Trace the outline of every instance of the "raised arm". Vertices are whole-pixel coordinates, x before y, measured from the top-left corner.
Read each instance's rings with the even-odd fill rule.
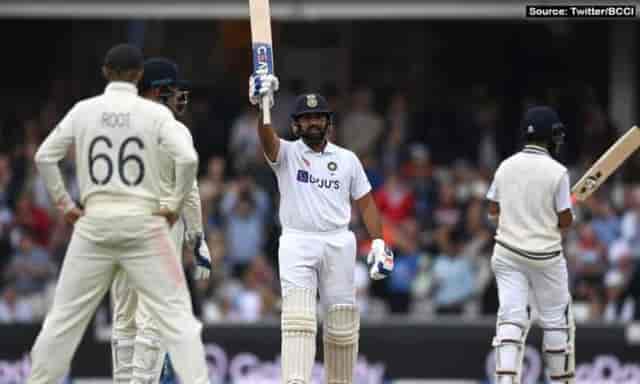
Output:
[[[274,104],[274,93],[279,89],[279,82],[277,76],[261,73],[254,73],[249,80],[249,101],[260,108],[262,97],[268,97],[272,108]],[[266,125],[263,123],[262,112],[261,110],[258,117],[258,124],[257,128],[259,138],[265,154],[271,162],[276,162],[280,144],[280,139],[270,123]]]
[[[258,134],[263,150],[265,154],[271,162],[276,162],[280,144],[280,139],[271,124],[265,125],[263,124],[262,113],[260,113],[258,119],[258,127],[257,125]]]

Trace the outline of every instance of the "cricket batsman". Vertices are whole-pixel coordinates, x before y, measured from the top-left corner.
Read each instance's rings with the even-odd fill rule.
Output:
[[[491,262],[498,286],[499,306],[494,342],[496,363],[495,377],[497,384],[520,384],[526,337],[532,322],[528,300],[530,294],[539,313],[538,322],[543,330],[543,349],[549,381],[553,384],[573,384],[575,367],[575,329],[571,306],[571,296],[569,291],[567,265],[562,248],[562,231],[570,227],[573,220],[570,195],[569,177],[567,169],[552,157],[552,152],[557,153],[564,137],[564,128],[556,112],[548,106],[535,106],[526,111],[523,121],[523,125],[526,144],[523,150],[505,160],[499,165],[487,195],[489,202],[489,217],[497,223],[494,252]]]
[[[361,163],[355,154],[328,141],[327,137],[332,127],[333,114],[324,98],[320,94],[311,93],[298,96],[291,118],[291,128],[298,139],[294,141],[281,140],[271,125],[265,125],[260,117],[257,132],[266,157],[276,175],[280,193],[280,205],[279,216],[282,228],[279,246],[279,268],[283,300],[281,322],[282,341],[281,350],[283,384],[309,384],[315,359],[317,322],[316,311],[316,299],[319,292],[324,314],[323,338],[326,382],[330,384],[351,384],[358,350],[359,328],[359,313],[355,300],[354,273],[356,254],[356,236],[348,229],[351,213],[351,200],[355,201],[370,235],[374,239],[368,258],[371,279],[382,279],[391,273],[393,266],[393,255],[382,238],[381,220],[371,192],[371,187]],[[249,80],[249,100],[254,105],[259,105],[263,97],[269,98],[272,107],[279,82],[276,76],[263,73],[254,73]]]
[[[124,270],[118,269],[111,289],[113,306],[112,361],[114,383],[132,383],[137,384],[158,383],[165,359],[166,347],[156,322],[144,302],[140,301]],[[211,268],[211,260],[208,247],[204,239],[200,198],[197,182],[194,182],[193,187],[185,199],[182,214],[170,230],[171,242],[180,263],[185,239],[189,248],[193,249],[196,264],[195,279],[208,279]],[[151,58],[144,62],[144,73],[139,86],[140,92],[144,98],[167,106],[174,115],[182,115],[188,103],[188,92],[184,89],[186,83],[179,79],[178,65],[165,58]],[[159,184],[168,194],[176,185],[175,171],[169,156],[159,158],[158,170],[160,173]],[[192,138],[188,128],[176,120],[173,128],[187,141],[192,143]],[[184,300],[183,306],[191,308],[191,301],[188,295],[179,297]]]
[[[177,128],[175,118],[166,106],[141,98],[136,87],[143,74],[143,55],[137,47],[121,43],[107,52],[102,70],[108,82],[104,93],[76,103],[40,146],[35,156],[35,162],[54,201],[68,222],[74,224],[74,231],[65,256],[51,309],[31,351],[32,369],[27,384],[57,384],[68,369],[73,355],[98,305],[111,286],[117,272],[123,269],[128,280],[136,289],[138,298],[153,319],[171,356],[178,375],[184,384],[205,384],[209,382],[201,336],[201,325],[192,312],[182,264],[170,237],[170,225],[180,215],[185,198],[193,190],[198,166],[198,156],[186,135]],[[63,182],[58,164],[72,147],[74,152],[83,211],[70,198]],[[163,183],[168,168],[174,171],[173,184]]]

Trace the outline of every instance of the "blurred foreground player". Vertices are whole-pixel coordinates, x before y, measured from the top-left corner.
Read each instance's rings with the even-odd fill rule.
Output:
[[[158,325],[144,302],[139,300],[135,288],[129,283],[125,270],[119,269],[116,273],[111,292],[113,305],[112,362],[114,383],[158,383],[165,359],[166,349]],[[170,231],[171,242],[180,263],[184,241],[193,250],[196,262],[195,279],[208,279],[211,267],[209,251],[204,239],[199,191],[195,181],[193,187],[185,198],[182,216],[175,222]],[[166,105],[175,115],[182,115],[188,102],[187,93],[178,77],[178,66],[166,58],[152,58],[144,62],[144,73],[139,87],[143,98]],[[159,175],[158,184],[164,193],[169,194],[176,186],[175,172],[172,159],[168,155],[163,158],[159,156]],[[187,127],[175,120],[174,128],[187,142],[192,143],[191,135]],[[187,294],[179,297],[183,301],[182,306],[191,308],[191,299]]]
[[[298,96],[292,117],[292,131],[299,139],[293,142],[280,139],[272,127],[259,118],[258,133],[265,154],[276,175],[280,193],[280,220],[283,228],[279,244],[279,269],[283,299],[281,323],[282,339],[282,370],[283,384],[309,384],[316,352],[316,300],[318,289],[325,314],[323,336],[326,382],[332,384],[351,384],[358,350],[359,328],[359,313],[355,300],[354,273],[356,253],[356,238],[348,228],[350,220],[352,199],[357,203],[370,236],[374,238],[368,260],[371,265],[370,276],[374,279],[383,279],[393,270],[393,255],[383,241],[380,217],[371,194],[371,187],[360,161],[354,153],[331,143],[327,139],[332,123],[332,114],[325,99],[316,93]],[[272,75],[257,73],[250,77],[249,99],[252,104],[259,105],[262,98],[268,97],[272,106],[274,93],[278,88],[278,79]]]
[[[67,114],[41,145],[35,156],[36,163],[51,195],[67,221],[74,224],[74,230],[63,264],[52,307],[32,350],[32,371],[27,382],[31,384],[57,384],[68,369],[75,350],[97,306],[111,285],[117,270],[122,268],[156,323],[183,383],[208,384],[204,351],[200,336],[201,326],[184,299],[188,293],[182,266],[170,238],[170,223],[181,211],[184,199],[192,190],[197,172],[198,158],[193,146],[176,127],[175,119],[165,106],[139,97],[136,86],[143,73],[143,56],[137,48],[125,44],[114,47],[107,53],[102,72],[109,82],[103,94],[77,103]],[[84,211],[76,207],[66,190],[57,164],[73,145]],[[162,179],[167,156],[175,173],[175,186],[168,194],[157,181]]]
[[[563,126],[554,110],[545,106],[529,108],[524,117],[523,124],[526,144],[523,150],[502,162],[496,171],[493,182],[488,192],[490,218],[497,221],[496,243],[492,260],[492,267],[497,280],[499,305],[496,334],[493,344],[495,348],[497,384],[520,384],[525,341],[532,320],[528,301],[530,294],[539,313],[538,321],[543,330],[543,351],[550,383],[573,383],[575,366],[574,334],[575,328],[572,314],[566,261],[562,249],[562,230],[567,229],[573,222],[568,172],[565,167],[552,158],[550,151],[557,151],[564,138]]]

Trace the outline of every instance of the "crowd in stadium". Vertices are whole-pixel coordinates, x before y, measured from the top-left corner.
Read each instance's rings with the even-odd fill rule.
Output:
[[[481,86],[473,88],[454,117],[413,112],[405,92],[387,92],[384,97],[368,88],[357,88],[345,96],[328,87],[325,92],[337,113],[331,139],[357,153],[364,164],[384,220],[385,241],[392,246],[396,256],[394,272],[389,279],[371,282],[364,260],[369,248],[369,239],[356,211],[352,216],[352,228],[358,239],[358,265],[356,272],[359,306],[365,319],[377,319],[400,313],[421,320],[441,315],[476,317],[495,314],[497,307],[496,289],[490,266],[494,228],[487,218],[485,195],[498,162],[518,147],[501,145],[500,129],[518,130],[518,121],[505,122],[501,102]],[[190,281],[196,314],[206,323],[222,321],[250,322],[279,317],[279,285],[276,266],[279,229],[276,181],[262,154],[255,131],[257,112],[249,107],[229,120],[216,119],[205,98],[195,94],[184,122],[191,128],[200,157],[199,184],[208,243],[214,258],[214,272],[209,282]],[[31,112],[21,114],[11,122],[4,116],[3,127],[14,124],[9,134],[5,131],[0,159],[0,323],[41,322],[51,302],[57,277],[72,230],[51,203],[42,180],[34,169],[33,156],[39,144],[75,100],[63,91],[70,85],[53,83],[50,97]],[[625,321],[640,318],[640,185],[632,184],[633,178],[613,177],[596,196],[574,208],[578,221],[566,235],[564,247],[569,266],[571,288],[577,320]],[[579,139],[569,136],[568,141],[580,142],[568,155],[572,181],[617,135],[598,102],[588,99],[568,113],[567,119],[581,123]],[[290,137],[288,114],[296,89],[286,87],[278,95],[274,121],[282,136]],[[64,175],[74,198],[79,198],[71,157],[63,163]],[[185,270],[191,271],[192,259],[189,252],[185,253]],[[536,101],[532,98],[524,101],[521,108]]]

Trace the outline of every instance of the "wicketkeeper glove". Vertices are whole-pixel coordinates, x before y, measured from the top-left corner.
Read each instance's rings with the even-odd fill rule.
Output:
[[[386,277],[391,274],[394,266],[394,257],[393,253],[385,244],[384,240],[380,239],[374,239],[371,245],[371,249],[367,257],[367,262],[370,266],[370,275],[371,279],[376,280],[384,279]]]
[[[274,94],[279,88],[279,79],[274,75],[266,73],[266,71],[257,71],[249,77],[249,100],[251,104],[261,106],[261,101],[263,97],[268,97],[270,102],[270,106],[273,107],[275,103],[274,98]]]
[[[194,278],[197,280],[205,280],[209,278],[212,266],[211,263],[211,258],[208,246],[204,238],[204,234],[200,233],[189,235],[187,232],[187,242],[193,245],[193,250],[195,261],[195,265]]]

